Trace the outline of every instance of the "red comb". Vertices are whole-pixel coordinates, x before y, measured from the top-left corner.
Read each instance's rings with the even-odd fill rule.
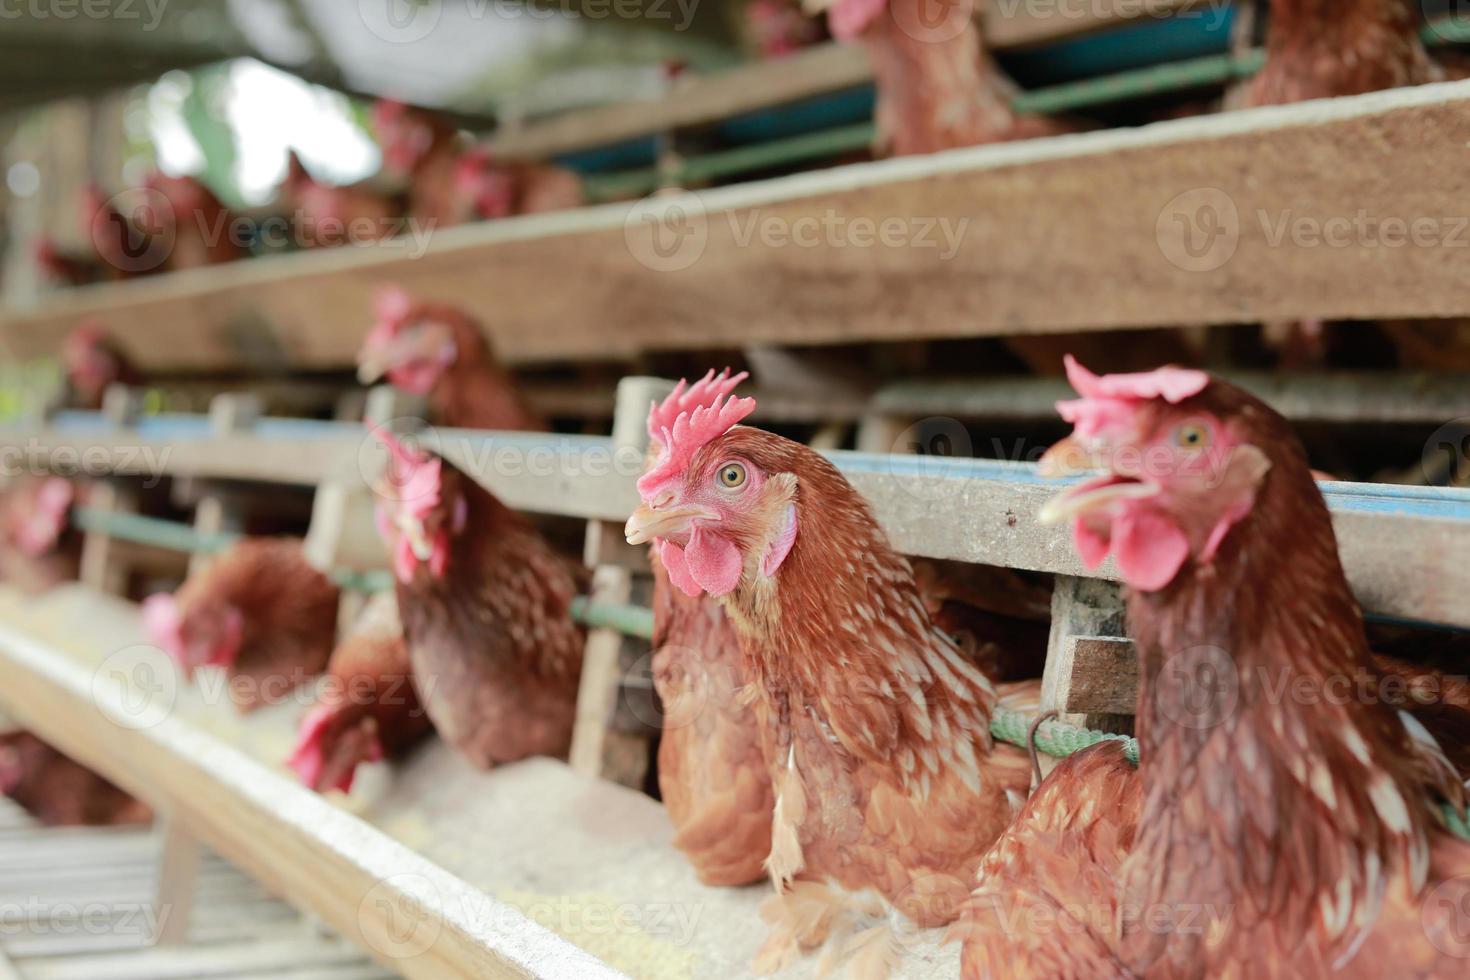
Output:
[[[374,437],[389,450],[391,459],[385,475],[393,490],[395,499],[412,514],[421,518],[440,503],[442,483],[442,459],[426,451],[414,451],[405,446],[385,426],[376,426],[371,430]]]
[[[1210,378],[1206,372],[1172,366],[1166,366],[1147,372],[1124,374],[1097,375],[1087,370],[1070,353],[1064,359],[1068,380],[1083,398],[1117,398],[1147,400],[1162,398],[1173,405],[1198,393],[1208,385]]]
[[[1139,403],[1161,398],[1173,405],[1203,391],[1210,381],[1209,375],[1201,371],[1168,366],[1148,372],[1096,376],[1068,354],[1064,360],[1069,381],[1082,397],[1077,399],[1059,401],[1056,407],[1063,419],[1075,426],[1079,437],[1090,438],[1112,427],[1128,425]]]
[[[748,377],[748,371],[732,376],[727,367],[717,378],[712,368],[702,378],[691,386],[682,378],[663,402],[651,405],[647,423],[649,436],[662,444],[665,440],[665,430],[672,430],[679,416],[700,407],[708,407],[732,392],[743,381]]]
[[[326,728],[332,717],[331,706],[322,705],[314,708],[304,717],[299,728],[297,741],[286,763],[297,775],[304,786],[315,789],[325,767],[324,752],[322,741]]]
[[[703,379],[686,389],[683,380],[664,401],[651,407],[649,421],[650,434],[663,448],[659,460],[638,482],[639,493],[646,498],[662,483],[685,468],[699,449],[737,424],[756,409],[756,400],[750,397],[737,398],[730,392],[748,375],[744,372],[732,377],[727,369],[716,378],[712,369]]]

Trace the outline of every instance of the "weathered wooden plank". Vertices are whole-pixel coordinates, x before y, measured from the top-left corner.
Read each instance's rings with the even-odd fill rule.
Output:
[[[482,319],[510,362],[627,357],[651,350],[1016,334],[1300,318],[1470,316],[1459,245],[1470,239],[1460,217],[1470,177],[1463,165],[1470,136],[1470,80],[1070,136],[859,165],[665,198],[635,207],[619,204],[448,229],[411,241],[254,261],[58,295],[0,319],[0,342],[13,358],[50,352],[80,315],[99,315],[147,371],[232,369],[263,343],[302,370],[347,367],[369,322],[369,295],[384,280],[463,306]]]

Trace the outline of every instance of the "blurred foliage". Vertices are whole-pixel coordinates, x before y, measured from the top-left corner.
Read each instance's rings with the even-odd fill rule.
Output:
[[[199,176],[225,203],[236,206],[243,202],[236,178],[235,167],[238,154],[235,129],[226,119],[224,105],[230,83],[228,64],[215,64],[191,72],[193,84],[182,106],[183,120],[202,152],[205,163]]]

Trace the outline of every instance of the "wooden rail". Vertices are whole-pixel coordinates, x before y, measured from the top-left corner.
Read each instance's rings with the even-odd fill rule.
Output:
[[[106,661],[91,671],[10,626],[0,626],[0,658],[8,681],[0,698],[20,721],[50,743],[149,802],[168,810],[192,833],[269,886],[317,914],[348,937],[409,976],[564,977],[568,980],[619,975],[594,959],[317,796],[172,715],[173,702],[133,702],[143,692],[125,677],[121,687],[108,679],[108,671],[149,668],[157,678],[171,676],[171,665],[152,648],[138,648],[138,659]],[[423,922],[433,916],[433,936],[422,935],[411,956],[396,958],[383,953],[404,942],[403,925]],[[125,638],[94,636],[102,655]]]
[[[0,318],[0,350],[19,359],[50,353],[79,316],[99,316],[147,372],[235,370],[261,357],[299,369],[341,369],[350,364],[369,321],[368,296],[385,280],[461,305],[482,319],[508,361],[622,359],[649,350],[901,340],[1303,318],[1470,316],[1457,242],[1470,236],[1464,225],[1464,147],[1470,140],[1470,80],[1115,130],[845,167],[660,199],[635,208],[621,203],[432,232],[421,256],[406,242],[268,259],[61,294]],[[875,240],[887,222],[889,245]]]
[[[897,548],[909,554],[991,564],[1072,576],[1115,578],[1110,562],[1095,574],[1082,569],[1065,529],[1043,527],[1034,520],[1040,506],[1066,484],[1040,478],[1028,463],[835,451],[827,454],[868,499]],[[136,431],[109,430],[98,416],[70,412],[57,419],[57,428],[39,432],[0,428],[0,452],[23,450],[31,461],[74,462],[91,454],[104,471],[149,476],[168,474],[302,484],[364,479],[364,449],[373,445],[361,425],[262,419],[247,434],[211,442],[207,416],[142,419]],[[1348,577],[1367,610],[1401,618],[1470,626],[1470,609],[1463,599],[1470,591],[1470,491],[1351,483],[1324,483]],[[493,433],[445,429],[430,443],[515,509],[621,523],[638,503],[633,483],[642,468],[642,453],[617,450],[610,438]]]

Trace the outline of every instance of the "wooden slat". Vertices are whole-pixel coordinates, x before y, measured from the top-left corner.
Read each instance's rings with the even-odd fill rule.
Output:
[[[163,712],[145,717],[127,708],[117,690],[95,681],[101,674],[70,662],[8,626],[0,626],[0,657],[8,682],[0,697],[23,723],[80,761],[155,803],[167,801],[181,824],[297,904],[313,909],[350,939],[374,949],[392,949],[391,922],[416,922],[428,902],[442,925],[418,955],[391,963],[412,977],[483,976],[611,977],[617,974],[508,909],[470,890],[446,873],[308,791],[255,764],[207,734]],[[56,972],[37,975],[94,977],[100,974]],[[472,912],[491,912],[492,922],[475,917]],[[144,972],[139,980],[173,974]]]
[[[643,214],[619,204],[449,229],[432,235],[422,258],[403,242],[254,261],[60,295],[0,319],[0,340],[13,358],[51,352],[80,315],[99,315],[146,371],[233,369],[259,344],[273,345],[297,369],[349,366],[369,321],[369,296],[385,280],[463,306],[483,320],[510,362],[629,357],[647,350],[914,339],[1302,318],[1470,316],[1458,243],[1470,236],[1458,219],[1470,180],[1463,163],[1470,136],[1470,80],[1043,140],[859,165],[660,199],[658,217],[682,210],[663,233],[665,244],[688,242],[674,269],[657,259]],[[1389,247],[1375,229],[1383,219],[1428,220],[1441,247]],[[851,236],[857,221],[901,223],[900,246],[838,244],[835,226]],[[1347,222],[1347,240],[1338,248],[1302,235],[1273,240],[1281,223]],[[760,229],[813,234],[816,248],[768,237]],[[1217,243],[1195,260],[1185,252],[1183,232],[1193,221],[1198,246]],[[957,241],[951,256],[935,222],[945,218]],[[1369,231],[1350,230],[1361,213]]]

